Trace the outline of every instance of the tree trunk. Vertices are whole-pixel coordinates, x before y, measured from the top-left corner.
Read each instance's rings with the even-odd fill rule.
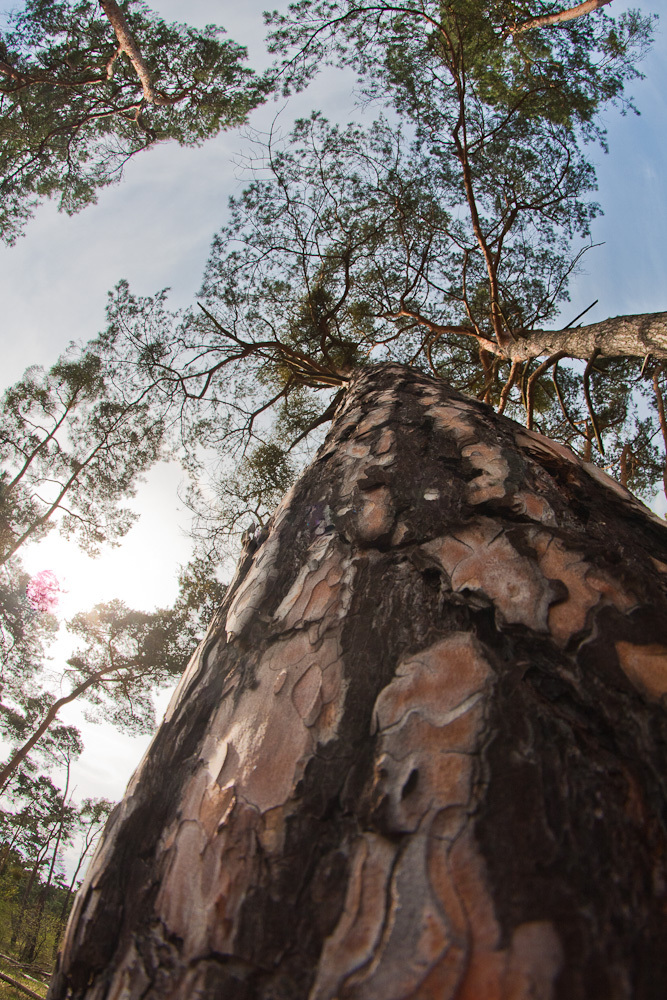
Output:
[[[430,378],[397,365],[381,365],[354,378],[320,453],[276,511],[267,532],[247,546],[225,603],[182,679],[162,726],[112,817],[75,904],[49,997],[94,1000],[335,1000],[662,1000],[667,993],[667,723],[663,702],[667,687],[667,527],[622,487],[568,451]]]

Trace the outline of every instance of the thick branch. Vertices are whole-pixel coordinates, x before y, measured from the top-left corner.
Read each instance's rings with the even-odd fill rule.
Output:
[[[118,40],[120,49],[127,55],[142,85],[144,99],[149,103],[163,105],[171,103],[155,91],[149,71],[145,63],[140,49],[130,30],[129,26],[123,14],[115,0],[99,0],[100,5],[111,24]]]
[[[602,357],[613,357],[644,358],[649,353],[657,359],[667,359],[667,312],[616,317],[586,326],[558,331],[532,330],[522,334],[517,334],[513,340],[501,348],[491,342],[485,344],[486,349],[510,361],[524,361],[565,351],[571,358],[588,359],[596,348]]]
[[[20,83],[25,82],[25,77],[9,64],[1,60],[0,61],[0,73]]]
[[[546,27],[576,19],[609,4],[612,0],[583,0],[585,1],[573,7],[560,12],[533,18],[509,30],[507,34],[513,36],[535,28]]]

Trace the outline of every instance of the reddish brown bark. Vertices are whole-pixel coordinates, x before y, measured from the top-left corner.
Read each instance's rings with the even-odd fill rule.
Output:
[[[163,723],[111,821],[77,900],[50,993],[51,1000],[191,1000],[618,1000],[662,1000],[667,990],[667,720],[663,703],[667,688],[667,528],[620,486],[561,447],[415,371],[386,364],[354,378],[319,455],[277,510],[266,533],[247,547],[223,607],[181,682]]]

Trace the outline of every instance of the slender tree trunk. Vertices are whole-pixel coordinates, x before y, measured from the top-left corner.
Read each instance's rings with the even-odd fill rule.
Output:
[[[621,486],[559,446],[425,376],[397,365],[382,365],[354,378],[319,454],[277,510],[266,532],[247,546],[225,603],[184,675],[161,727],[108,825],[74,908],[49,995],[52,1000],[191,1000],[659,1000],[667,996],[667,656],[667,528]]]
[[[18,914],[12,928],[12,935],[10,941],[11,947],[15,946],[23,926],[27,914],[30,897],[39,869],[43,861],[43,854],[40,853],[31,870],[29,877],[22,894],[18,909]]]
[[[92,831],[92,822],[87,833],[83,848],[80,853],[77,863],[65,893],[59,916],[53,944],[52,959],[55,960],[60,943],[60,939],[64,930],[77,879],[84,862],[100,832],[100,825],[98,824],[94,834]]]
[[[39,895],[36,909],[32,922],[32,926],[24,947],[22,957],[26,962],[33,962],[37,953],[39,937],[46,903],[50,890],[63,832],[63,827],[70,780],[70,761],[68,758],[66,772],[66,782],[62,797],[60,813],[57,828],[57,833],[46,880],[42,885]]]

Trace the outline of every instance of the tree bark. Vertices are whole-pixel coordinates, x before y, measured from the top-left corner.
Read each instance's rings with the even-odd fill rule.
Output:
[[[565,10],[547,15],[532,18],[508,30],[507,34],[516,35],[528,30],[543,27],[548,27],[579,18],[609,4],[613,0],[584,0],[584,2]]]
[[[667,592],[667,527],[618,484],[565,449],[412,369],[382,364],[353,378],[320,453],[276,511],[266,531],[248,545],[223,605],[181,681],[161,727],[112,817],[76,901],[50,990],[50,1000],[191,1000],[631,1000],[661,1000],[667,993]]]
[[[127,55],[142,85],[144,99],[149,103],[160,105],[172,103],[156,92],[150,74],[137,43],[118,4],[113,0],[99,0],[100,5],[112,26],[121,50]]]
[[[657,359],[667,358],[667,312],[614,317],[589,325],[557,331],[533,330],[511,341],[500,349],[493,346],[486,348],[511,361],[524,361],[543,356],[550,356],[562,351],[572,358],[588,359],[596,350],[604,357],[618,357],[643,358],[650,354]]]

